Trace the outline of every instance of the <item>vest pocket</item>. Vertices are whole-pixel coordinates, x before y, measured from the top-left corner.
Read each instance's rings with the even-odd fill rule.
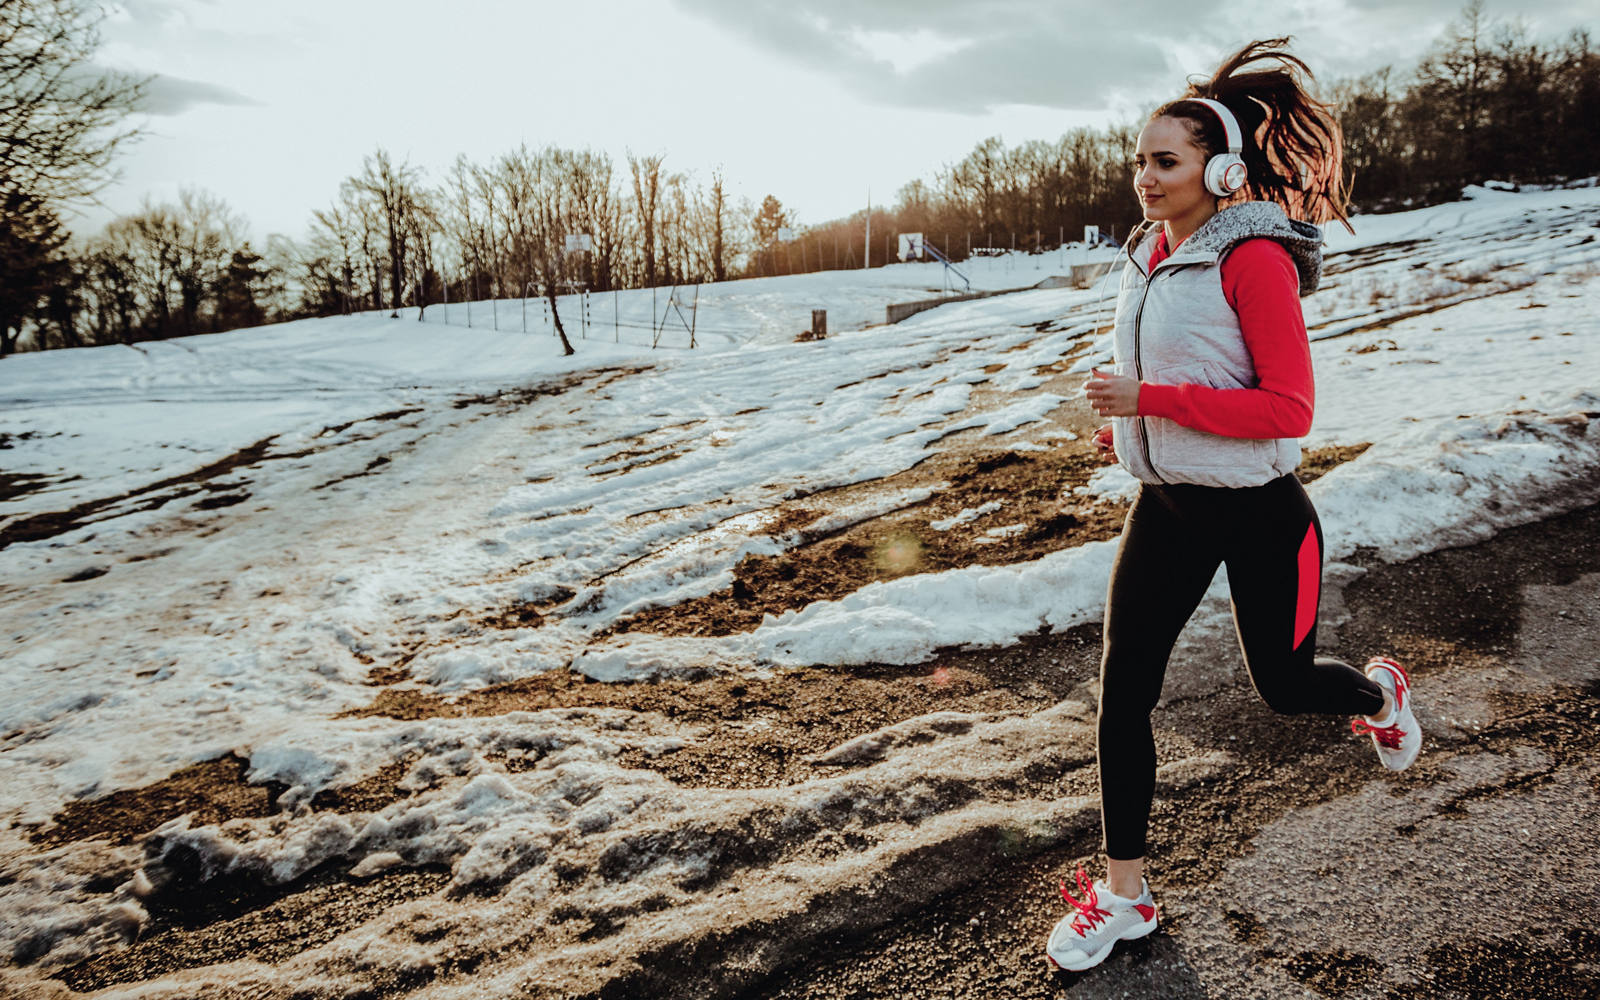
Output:
[[[1147,418],[1152,462],[1163,478],[1206,485],[1235,486],[1264,482],[1272,477],[1276,442],[1272,440],[1229,437],[1185,426],[1167,418]],[[1225,390],[1245,388],[1243,383],[1215,361],[1190,361],[1153,370],[1148,381],[1171,385],[1191,384]]]

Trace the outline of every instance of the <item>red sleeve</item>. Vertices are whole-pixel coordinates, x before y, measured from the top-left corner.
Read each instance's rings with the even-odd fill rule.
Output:
[[[1286,248],[1269,238],[1255,238],[1239,244],[1222,260],[1221,277],[1225,298],[1239,317],[1243,337],[1256,371],[1259,385],[1252,389],[1219,389],[1187,383],[1177,386],[1142,384],[1137,407],[1141,415],[1164,417],[1193,428],[1230,437],[1251,438],[1299,438],[1309,433],[1313,414],[1314,388],[1309,346],[1299,296],[1298,272]]]

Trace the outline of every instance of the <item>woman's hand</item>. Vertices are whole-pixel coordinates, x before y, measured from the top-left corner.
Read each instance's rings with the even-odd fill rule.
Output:
[[[1132,377],[1102,372],[1098,369],[1091,369],[1093,377],[1085,382],[1083,390],[1095,412],[1102,417],[1132,417],[1138,415],[1138,400],[1141,383]]]
[[[1113,438],[1113,428],[1111,424],[1105,424],[1096,430],[1092,436],[1092,440],[1097,452],[1098,457],[1109,463],[1117,461]]]

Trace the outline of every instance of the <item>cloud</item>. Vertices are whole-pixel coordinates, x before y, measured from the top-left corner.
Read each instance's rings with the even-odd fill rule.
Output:
[[[1293,35],[1292,50],[1308,60],[1319,79],[1330,80],[1392,64],[1413,64],[1448,21],[1458,15],[1466,0],[1427,0],[1397,7],[1386,0],[1295,0],[1268,13],[1215,0],[1132,0],[1095,4],[1036,0],[677,0],[679,7],[779,57],[836,78],[857,97],[880,104],[980,114],[1010,103],[1071,110],[1100,110],[1131,100],[1153,102],[1175,94],[1187,79],[1251,39]],[[1585,20],[1572,0],[1527,0],[1515,13],[1532,19],[1535,29],[1566,31]],[[1486,5],[1485,19],[1494,22],[1503,14]]]
[[[1001,105],[1020,104],[1066,109],[1103,109],[1135,82],[1148,79],[1156,90],[1165,91],[1182,78],[1162,29],[1176,30],[1178,23],[1204,23],[1207,12],[1221,6],[1221,0],[1165,0],[1106,5],[1083,5],[1031,0],[994,0],[990,2],[822,0],[801,5],[781,0],[677,0],[683,9],[786,59],[837,77],[857,96],[877,103],[979,114]],[[922,59],[906,59],[906,49],[921,41],[938,54]]]
[[[171,116],[181,114],[193,108],[209,104],[229,106],[260,106],[261,102],[220,85],[161,74],[155,74],[149,79],[139,110],[150,115]]]

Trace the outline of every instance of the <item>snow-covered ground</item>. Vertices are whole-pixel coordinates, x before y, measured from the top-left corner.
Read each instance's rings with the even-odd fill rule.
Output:
[[[1091,290],[1037,289],[945,306],[881,327],[883,305],[941,290],[937,264],[732,282],[701,288],[696,351],[684,335],[651,349],[649,291],[622,293],[616,336],[598,295],[588,340],[561,308],[579,353],[563,359],[548,333],[511,331],[521,302],[499,303],[500,333],[483,327],[488,304],[414,317],[311,320],[186,340],[15,356],[0,368],[0,621],[7,648],[0,669],[0,947],[30,936],[60,962],[110,946],[142,921],[137,878],[113,894],[87,887],[110,861],[76,863],[81,846],[41,852],[24,835],[71,801],[140,785],[232,750],[250,761],[250,779],[288,784],[279,817],[194,828],[175,820],[151,850],[190,845],[214,866],[284,883],[333,857],[366,871],[443,861],[458,885],[536,885],[540,860],[569,845],[741,810],[799,815],[841,795],[891,811],[917,780],[909,765],[742,797],[687,790],[615,762],[622,747],[666,753],[685,736],[657,719],[615,710],[418,721],[334,717],[372,701],[371,668],[403,665],[410,686],[449,694],[568,666],[603,681],[713,672],[766,676],[791,665],[922,662],[939,646],[1000,643],[1099,617],[1113,542],[1090,543],[1026,563],[907,576],[766,619],[749,633],[711,638],[597,633],[627,616],[729,587],[739,559],[798,545],[799,532],[769,530],[784,500],[907,471],[968,428],[997,448],[1082,447],[1056,424],[1074,392],[1047,367],[1068,358],[1077,373],[1106,355],[1110,302]],[[1398,560],[1593,500],[1600,462],[1599,188],[1522,193],[1470,189],[1464,201],[1332,228],[1323,288],[1304,301],[1318,376],[1317,418],[1308,446],[1370,442],[1371,449],[1312,484],[1333,562],[1367,546]],[[342,815],[296,807],[398,760],[450,781],[378,813]],[[825,511],[811,527],[842,527],[922,499],[935,487],[867,493]],[[1021,288],[1051,275],[1050,255],[973,261],[975,287]],[[477,627],[486,615],[532,604],[543,620],[526,628]],[[830,340],[794,344],[813,307],[830,309]],[[490,759],[535,747],[540,767],[511,774]],[[1111,470],[1094,487],[1113,496],[1128,482]],[[652,862],[692,869],[694,851]],[[359,941],[386,939],[378,922]]]
[[[976,257],[948,266],[936,261],[898,263],[880,267],[820,271],[780,278],[759,278],[675,287],[559,296],[557,309],[571,339],[655,345],[671,349],[689,347],[692,332],[696,347],[726,348],[758,343],[786,343],[811,326],[813,308],[827,310],[828,331],[838,333],[884,323],[888,304],[936,298],[951,293],[1009,290],[1030,287],[1054,277],[1070,277],[1072,266],[1115,260],[1117,250],[1073,243],[1042,253],[1010,252]],[[430,306],[422,322],[487,330],[526,332],[554,336],[554,325],[542,301],[534,298]],[[416,320],[416,309],[401,311],[404,318]]]

